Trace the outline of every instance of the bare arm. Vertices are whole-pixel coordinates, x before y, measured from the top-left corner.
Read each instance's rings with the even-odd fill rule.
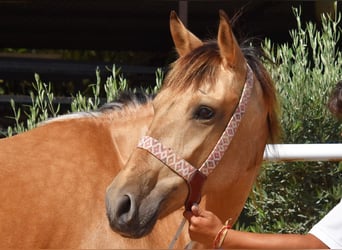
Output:
[[[313,248],[319,249],[328,248],[326,245],[314,236],[310,234],[305,235],[293,234],[265,234],[245,232],[229,229],[226,237],[221,247],[224,248],[243,248],[247,249],[260,248],[300,248],[304,249]],[[193,206],[191,212],[185,212],[184,215],[189,222],[189,234],[192,240],[199,242],[210,248],[212,248],[215,237],[223,225],[219,218],[209,211],[203,210],[196,206]]]
[[[264,234],[244,232],[232,230],[229,230],[224,242],[223,243],[222,248],[274,248],[296,248],[307,249],[311,248],[320,249],[324,249],[328,248],[326,245],[314,236],[310,234],[305,235],[293,234]]]

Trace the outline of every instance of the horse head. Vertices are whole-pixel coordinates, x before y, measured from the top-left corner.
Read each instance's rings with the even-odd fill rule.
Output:
[[[154,117],[146,136],[132,153],[126,165],[109,186],[106,195],[107,214],[112,229],[128,237],[142,237],[150,232],[157,220],[182,207],[189,196],[189,190],[193,172],[201,171],[203,166],[207,164],[208,159],[217,153],[216,148],[228,127],[233,130],[233,135],[221,156],[214,163],[214,167],[205,172],[204,184],[200,194],[206,197],[206,207],[218,215],[222,220],[230,217],[234,223],[243,207],[262,161],[264,148],[277,123],[275,115],[275,97],[273,85],[261,63],[250,56],[246,56],[234,37],[228,18],[224,12],[220,10],[220,21],[217,40],[203,42],[185,27],[173,11],[170,17],[170,27],[173,40],[179,57],[172,66],[166,77],[162,88],[153,101]],[[177,170],[179,161],[184,169],[186,177]],[[237,124],[230,125],[232,118],[240,120]],[[249,91],[248,97],[244,94],[247,83]],[[240,103],[246,99],[249,101],[241,108]],[[242,113],[238,113],[237,109],[244,109]]]

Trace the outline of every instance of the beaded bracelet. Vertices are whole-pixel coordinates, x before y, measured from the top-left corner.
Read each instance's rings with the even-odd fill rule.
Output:
[[[213,248],[215,249],[219,249],[222,245],[225,239],[229,229],[231,229],[231,225],[229,225],[230,219],[232,218],[228,219],[219,231],[216,236],[213,243]]]

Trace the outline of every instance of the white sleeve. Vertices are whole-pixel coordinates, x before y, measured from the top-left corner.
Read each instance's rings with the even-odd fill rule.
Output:
[[[314,224],[313,228],[308,232],[313,235],[319,239],[330,248],[333,249],[342,249],[342,199],[326,216],[315,225]]]

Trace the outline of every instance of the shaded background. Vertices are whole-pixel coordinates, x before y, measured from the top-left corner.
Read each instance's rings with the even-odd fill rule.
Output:
[[[231,18],[237,13],[241,13],[235,25],[235,34],[241,38],[252,37],[262,40],[267,37],[276,43],[283,43],[289,40],[289,30],[296,27],[292,7],[302,7],[302,22],[309,21],[320,23],[320,12],[332,11],[333,1],[328,0],[314,1],[218,0],[127,0],[123,1],[113,0],[60,0],[56,1],[30,0],[0,0],[0,129],[5,128],[14,121],[7,117],[13,115],[8,101],[12,98],[19,103],[30,103],[29,93],[32,89],[31,84],[34,80],[34,73],[38,73],[44,82],[52,82],[55,95],[63,97],[74,95],[79,91],[86,92],[86,86],[96,81],[95,72],[96,67],[100,68],[103,79],[110,74],[109,68],[114,64],[120,67],[130,86],[145,86],[154,84],[156,67],[166,68],[176,57],[169,31],[169,15],[171,10],[176,10],[183,21],[191,31],[201,38],[216,37],[218,22],[218,10],[223,8]],[[70,104],[70,99],[61,99],[62,104]]]

